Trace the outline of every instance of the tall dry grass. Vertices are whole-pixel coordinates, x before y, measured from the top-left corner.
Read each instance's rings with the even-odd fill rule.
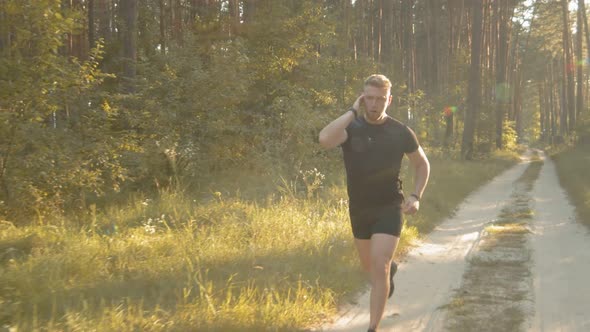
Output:
[[[360,272],[349,226],[345,186],[341,171],[325,180],[321,170],[306,170],[296,177],[275,181],[275,190],[258,201],[214,190],[206,200],[179,190],[161,191],[155,199],[137,195],[104,209],[91,208],[81,228],[79,220],[65,220],[19,228],[6,221],[0,223],[0,325],[20,331],[221,331],[299,330],[322,321],[334,314],[339,302],[352,296],[365,286],[365,276]],[[414,240],[450,214],[466,195],[513,163],[514,159],[505,156],[482,161],[466,162],[433,158],[431,179],[420,214],[407,220],[398,254],[406,251]],[[409,173],[405,178],[407,189],[412,181]]]

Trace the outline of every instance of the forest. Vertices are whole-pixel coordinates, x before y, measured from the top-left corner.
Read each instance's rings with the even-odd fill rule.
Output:
[[[516,143],[539,140],[558,142],[582,139],[587,130],[585,125],[588,83],[588,32],[584,1],[281,1],[130,0],[2,1],[0,5],[0,117],[0,213],[12,219],[63,212],[127,188],[167,186],[176,181],[194,187],[216,172],[234,169],[264,170],[312,164],[325,157],[316,144],[317,133],[325,123],[352,103],[363,79],[376,71],[393,79],[395,100],[389,114],[413,127],[425,147],[469,160],[499,149],[511,149]]]
[[[326,286],[313,274],[301,273],[296,263],[272,276],[263,261],[296,259],[291,251],[277,252],[278,243],[294,235],[287,225],[290,213],[303,223],[322,223],[311,238],[318,241],[309,254],[340,247],[349,234],[331,221],[338,216],[347,226],[339,151],[324,151],[317,142],[319,130],[350,107],[361,91],[364,79],[375,72],[391,78],[393,101],[388,114],[413,128],[434,166],[456,178],[464,176],[474,181],[455,201],[438,204],[432,214],[447,215],[473,187],[507,167],[506,160],[529,144],[554,148],[580,146],[590,141],[590,36],[584,0],[39,0],[0,0],[0,233],[0,290],[0,323],[31,329],[82,331],[94,326],[101,330],[158,330],[225,329],[254,330],[267,325],[281,330],[298,329],[322,319],[333,309],[334,298],[358,286],[340,285],[325,292],[315,290]],[[227,247],[220,257],[210,258],[205,246],[216,233],[220,242],[234,242],[236,251],[250,250],[255,235],[267,242],[246,262],[230,263],[235,250]],[[255,297],[258,303],[279,303],[294,315],[278,319],[283,314],[270,307],[253,309],[246,304]],[[242,280],[224,269],[241,264],[254,266]],[[51,275],[48,291],[35,291],[36,276]],[[419,219],[406,231],[421,233],[435,226]],[[89,271],[97,256],[102,258],[100,277]],[[230,219],[232,223],[224,239],[215,230]],[[254,228],[251,223],[273,219],[284,222]],[[247,281],[259,272],[270,276],[260,283]],[[13,243],[23,243],[23,253],[7,254],[6,248],[20,248]],[[268,291],[273,283],[290,285],[284,291]],[[351,267],[352,253],[336,256]],[[475,164],[486,176],[464,171]],[[311,299],[315,302],[299,314],[296,309]],[[108,287],[99,292],[98,280],[109,280]],[[146,247],[142,238],[160,234]],[[123,287],[130,287],[122,298],[117,296]],[[151,254],[161,259],[148,263]]]

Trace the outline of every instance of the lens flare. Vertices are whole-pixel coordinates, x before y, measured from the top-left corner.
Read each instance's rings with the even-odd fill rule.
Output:
[[[443,112],[442,112],[445,117],[449,117],[453,115],[452,114],[457,112],[457,107],[455,106],[446,106],[443,110]]]

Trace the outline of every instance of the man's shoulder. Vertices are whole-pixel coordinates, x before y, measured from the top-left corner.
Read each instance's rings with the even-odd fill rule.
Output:
[[[388,126],[397,130],[405,130],[410,129],[407,125],[396,119],[388,115],[387,122]]]

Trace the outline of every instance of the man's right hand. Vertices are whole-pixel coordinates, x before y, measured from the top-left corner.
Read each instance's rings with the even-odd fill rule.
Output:
[[[364,94],[361,94],[356,100],[353,104],[352,108],[359,112],[361,103],[362,103],[364,98]]]
[[[319,136],[319,141],[320,145],[326,149],[330,149],[336,147],[340,145],[346,141],[348,137],[346,130],[347,126],[354,120],[356,115],[352,115],[350,111],[347,111],[338,118],[334,120],[320,131]],[[364,94],[361,94],[354,103],[352,107],[357,113],[359,112],[361,103],[364,101]]]

